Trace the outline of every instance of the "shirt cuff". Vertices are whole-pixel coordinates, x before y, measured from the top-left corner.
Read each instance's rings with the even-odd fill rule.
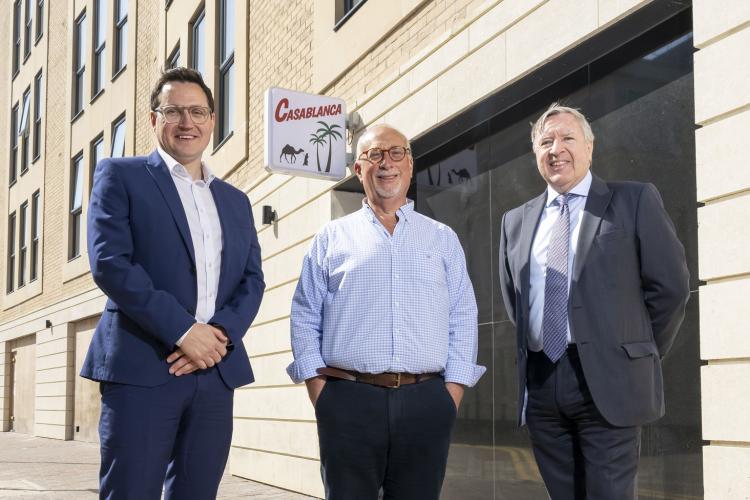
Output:
[[[180,347],[186,336],[188,335],[189,331],[189,330],[185,332],[175,343],[176,346]],[[192,329],[192,324],[191,327]]]
[[[295,384],[300,383],[310,378],[318,376],[317,370],[326,366],[326,365],[319,353],[313,353],[315,354],[306,355],[299,358],[292,362],[286,369],[287,373]]]
[[[444,373],[444,378],[445,382],[449,382],[461,384],[470,387],[474,386],[485,372],[486,371],[486,367],[472,363],[456,360],[448,359]]]

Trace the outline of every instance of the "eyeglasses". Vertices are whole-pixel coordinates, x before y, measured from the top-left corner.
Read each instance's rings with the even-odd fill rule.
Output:
[[[391,160],[396,162],[403,160],[407,153],[410,153],[410,149],[400,146],[394,146],[386,150],[379,148],[372,148],[360,154],[359,159],[366,159],[373,163],[380,163],[384,158],[384,154],[387,153]]]
[[[188,107],[178,106],[166,106],[162,107],[156,108],[153,111],[161,113],[167,123],[172,124],[180,121],[185,111],[187,111],[195,124],[202,124],[207,121],[211,114],[210,108],[201,106],[192,106]]]

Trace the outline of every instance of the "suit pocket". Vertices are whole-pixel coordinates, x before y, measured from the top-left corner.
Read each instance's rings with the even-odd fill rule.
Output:
[[[622,346],[630,359],[635,359],[642,358],[653,355],[658,357],[658,350],[654,342],[650,341],[638,342],[622,344]]]
[[[617,241],[626,238],[629,234],[623,229],[616,230],[601,233],[596,236],[596,242],[603,243],[613,241]]]

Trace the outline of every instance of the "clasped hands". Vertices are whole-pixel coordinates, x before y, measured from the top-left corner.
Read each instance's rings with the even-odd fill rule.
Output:
[[[227,353],[228,338],[221,330],[211,325],[200,323],[194,323],[188,331],[181,344],[173,353],[168,356],[167,361],[171,365],[169,369],[170,374],[177,376],[188,374],[200,369],[206,369],[212,367],[219,362]]]

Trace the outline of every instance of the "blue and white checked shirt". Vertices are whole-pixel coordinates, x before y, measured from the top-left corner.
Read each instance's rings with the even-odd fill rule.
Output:
[[[466,269],[465,256],[456,234],[448,227],[414,211],[414,204],[410,202],[398,209],[398,222],[391,236],[365,202],[359,211],[329,223],[318,233],[304,258],[302,270],[292,303],[291,318],[291,342],[295,360],[286,369],[295,384],[317,375],[317,368],[329,366],[366,373],[398,372],[419,373],[442,372],[446,381],[473,386],[486,370],[477,364],[477,308],[472,285]]]

